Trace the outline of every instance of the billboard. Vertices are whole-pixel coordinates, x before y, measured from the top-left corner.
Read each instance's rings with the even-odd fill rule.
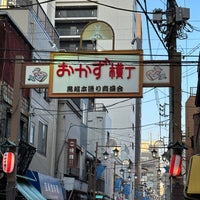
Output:
[[[142,97],[143,74],[142,55],[142,50],[127,50],[123,51],[113,51],[91,52],[65,53],[51,53],[51,60],[53,61],[50,65],[49,97],[77,97],[82,98],[95,97]]]

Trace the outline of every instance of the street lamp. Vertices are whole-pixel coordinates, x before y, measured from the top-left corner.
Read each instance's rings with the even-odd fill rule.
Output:
[[[119,153],[119,150],[116,148],[119,146],[114,145],[116,146],[108,146],[110,145],[104,146],[100,146],[99,147],[98,142],[96,142],[96,149],[95,154],[96,152],[95,159],[94,173],[94,177],[93,192],[93,200],[97,199],[96,198],[96,189],[97,185],[96,180],[97,182],[96,178],[97,180],[96,170],[97,172],[97,165],[98,159],[97,161],[98,154],[98,150],[100,147],[111,148],[109,147],[114,147],[113,153],[114,157],[118,157]],[[106,150],[103,154],[104,160],[107,160],[109,155],[109,154]]]
[[[109,154],[106,150],[103,154],[104,160],[107,160],[109,155]]]
[[[152,155],[153,158],[157,158],[157,155],[158,151],[154,149],[151,151]]]
[[[119,159],[114,162],[114,170],[113,187],[113,200],[117,197],[115,197],[115,192],[118,192],[120,195],[120,193],[124,195],[130,195],[130,187],[132,183],[133,178],[137,179],[137,175],[133,176],[134,174],[132,170],[133,162],[132,164],[131,160],[126,160],[128,159],[122,160]],[[121,165],[121,168],[120,166],[116,172],[116,167],[117,165]],[[115,184],[115,180],[116,182],[118,184]],[[121,185],[121,186],[118,185],[122,184]]]
[[[113,151],[114,156],[117,157],[119,156],[119,151],[116,146],[115,149]]]
[[[131,171],[131,167],[129,166],[127,170],[130,174]]]
[[[138,178],[136,173],[134,176],[134,179],[137,179]]]
[[[157,171],[157,173],[160,177],[161,173],[160,167]]]
[[[162,160],[165,162],[169,156],[170,155],[166,152],[165,151],[162,155]]]
[[[123,175],[124,173],[124,169],[120,169],[120,174]]]
[[[129,174],[128,179],[129,183],[131,180],[131,176]]]
[[[169,153],[165,152],[165,144],[163,140],[158,140],[156,141],[155,141],[153,146],[153,150],[151,151],[153,159],[154,158],[158,158],[158,150],[157,152],[156,148],[164,148],[164,153],[160,156],[162,156],[162,160],[165,162],[167,160],[168,154]],[[157,147],[156,144],[158,143],[162,143],[163,146]]]

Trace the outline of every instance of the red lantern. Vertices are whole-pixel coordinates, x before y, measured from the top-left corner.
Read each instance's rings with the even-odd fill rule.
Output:
[[[6,152],[3,154],[2,163],[2,170],[6,173],[12,173],[14,168],[15,161],[15,157],[14,153],[10,152]]]
[[[171,159],[170,164],[170,171],[169,169],[170,176],[171,176],[175,177],[180,175],[181,174],[182,162],[182,157],[180,155],[174,154]]]

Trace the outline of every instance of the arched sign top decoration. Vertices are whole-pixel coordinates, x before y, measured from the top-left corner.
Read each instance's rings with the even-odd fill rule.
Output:
[[[103,21],[93,21],[95,22],[91,22],[84,27],[81,34],[80,43],[80,47],[82,50],[82,41],[85,40],[89,40],[93,41],[100,40],[113,40],[113,51],[114,49],[114,41],[115,39],[114,32],[111,26],[107,23]]]

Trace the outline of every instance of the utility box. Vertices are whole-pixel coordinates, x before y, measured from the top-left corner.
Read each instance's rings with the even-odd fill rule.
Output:
[[[190,18],[190,9],[189,8],[177,7],[176,8],[176,20],[177,22],[181,21],[179,22],[187,20]]]
[[[154,23],[161,22],[162,22],[162,10],[159,9],[155,9],[153,15],[153,21]]]

